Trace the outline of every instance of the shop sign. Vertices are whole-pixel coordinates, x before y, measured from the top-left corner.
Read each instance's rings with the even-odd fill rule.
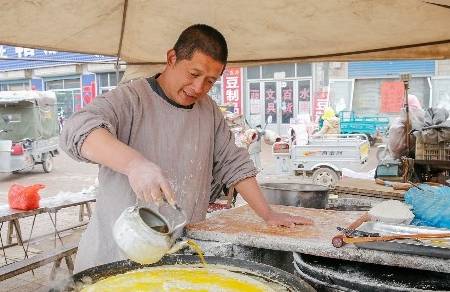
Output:
[[[242,114],[241,83],[242,85],[241,78],[241,68],[227,68],[223,74],[223,95],[224,103],[233,105],[235,114]]]
[[[96,96],[96,89],[95,74],[85,74],[87,75],[82,75],[82,89],[83,105],[85,105],[91,103],[92,101]]]
[[[277,123],[277,104],[276,87],[276,83],[274,82],[269,82],[265,83],[265,121],[269,124],[273,123]]]
[[[311,84],[310,80],[302,80],[298,82],[298,105],[299,107],[298,112],[303,114],[308,113],[309,115],[310,111],[310,106]]]
[[[259,87],[257,88],[250,88],[250,93],[249,91],[250,97],[250,114],[260,114],[261,101],[260,100],[260,94],[259,83],[257,83],[255,84]]]
[[[328,96],[327,91],[319,91],[314,94],[313,99],[313,117],[314,121],[318,121],[320,117],[323,113],[325,109],[328,105]]]
[[[404,92],[404,85],[402,81],[393,81],[391,82],[382,82],[380,90],[381,100],[381,113],[398,113],[403,106]]]
[[[294,113],[293,112],[294,108],[293,97],[293,83],[294,82],[291,81],[287,82],[283,82],[283,87],[281,91],[281,101],[282,119],[282,123],[286,124],[290,122],[293,117]]]

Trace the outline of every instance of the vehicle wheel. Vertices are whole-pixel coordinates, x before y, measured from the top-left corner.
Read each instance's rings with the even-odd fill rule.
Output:
[[[315,170],[312,177],[314,183],[319,185],[323,185],[329,187],[335,186],[339,178],[338,174],[333,170],[329,168],[320,168],[316,170]]]
[[[48,173],[52,171],[53,167],[53,158],[51,154],[49,153],[45,153],[47,154],[43,154],[42,160],[42,164],[44,172]]]

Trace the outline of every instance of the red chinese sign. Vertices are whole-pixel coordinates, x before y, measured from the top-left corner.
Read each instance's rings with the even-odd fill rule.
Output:
[[[381,101],[381,113],[398,113],[402,107],[404,95],[404,86],[403,82],[399,81],[392,82],[383,82],[380,89]]]
[[[225,104],[230,104],[234,106],[234,111],[237,115],[242,113],[241,85],[241,68],[227,68],[223,74],[223,98]]]
[[[84,85],[83,88],[83,104],[86,105],[92,102],[96,95],[96,86],[95,81],[93,81],[88,85]]]
[[[325,109],[328,105],[328,95],[326,91],[319,91],[315,93],[313,97],[313,118],[316,122],[323,113]]]

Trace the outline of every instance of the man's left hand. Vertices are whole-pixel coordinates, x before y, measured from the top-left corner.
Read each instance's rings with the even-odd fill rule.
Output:
[[[278,226],[293,227],[296,225],[313,225],[313,221],[307,218],[300,216],[296,216],[285,213],[281,213],[273,211],[265,218],[265,222],[270,226]]]

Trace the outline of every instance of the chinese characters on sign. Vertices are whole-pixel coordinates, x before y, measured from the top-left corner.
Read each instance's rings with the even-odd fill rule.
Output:
[[[322,151],[322,156],[341,156],[343,155],[343,151]]]
[[[290,119],[293,118],[294,113],[293,112],[294,103],[293,102],[293,83],[292,81],[288,81],[282,85],[286,85],[282,88],[281,95],[281,99],[282,119],[282,123],[286,124],[290,123]]]
[[[310,80],[303,80],[298,82],[298,108],[298,113],[303,114],[307,113],[308,115],[310,112],[310,95],[311,85]]]
[[[225,104],[231,104],[234,106],[234,110],[236,114],[242,114],[241,95],[241,68],[227,68],[223,74],[223,98]]]
[[[404,87],[403,82],[399,81],[392,82],[383,82],[380,89],[381,101],[381,113],[395,113],[399,112],[402,106],[404,94]]]
[[[256,115],[260,114],[261,103],[260,94],[260,84],[258,83],[251,83],[249,84],[250,104],[250,114],[252,115]]]
[[[305,102],[306,101],[310,101],[310,81],[308,80],[304,80],[306,81],[299,81],[299,101]]]
[[[328,105],[328,95],[326,91],[319,91],[314,94],[313,101],[313,117],[314,121],[318,121],[320,117],[323,113],[325,109]]]
[[[84,74],[86,75],[82,75],[82,106],[86,105],[92,102],[93,100],[96,96],[96,89],[95,74]]]
[[[265,94],[265,121],[269,124],[273,123],[277,123],[277,110],[276,89],[276,83],[274,82],[266,82],[265,84],[264,82]]]

